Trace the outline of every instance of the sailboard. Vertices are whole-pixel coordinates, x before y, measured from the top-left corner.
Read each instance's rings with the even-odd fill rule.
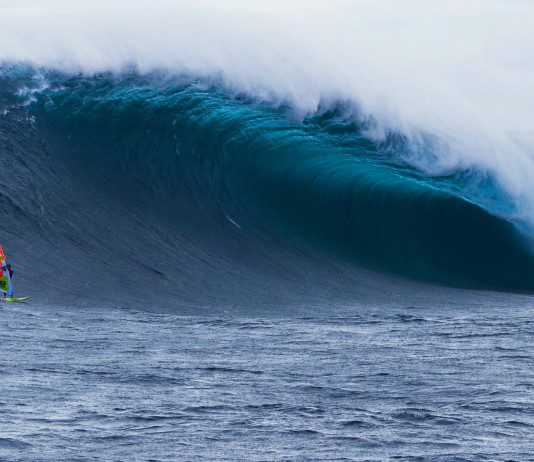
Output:
[[[23,301],[28,299],[30,297],[26,297],[12,298],[13,290],[11,278],[8,270],[4,269],[6,265],[6,260],[4,252],[0,245],[0,296],[2,296],[1,300],[9,302],[18,302]]]
[[[26,296],[24,297],[12,298],[12,297],[0,299],[0,301],[9,302],[21,302],[29,299],[31,297]]]

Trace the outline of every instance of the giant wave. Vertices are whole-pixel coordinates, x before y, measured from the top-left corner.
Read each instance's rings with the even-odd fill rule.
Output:
[[[305,15],[292,8],[283,9],[277,22],[271,7],[239,3],[222,7],[206,1],[176,9],[169,2],[159,2],[143,17],[136,6],[125,12],[122,2],[83,7],[86,23],[80,30],[80,13],[60,1],[45,11],[30,2],[3,8],[0,80],[2,139],[2,207],[5,234],[27,265],[35,251],[54,268],[68,267],[70,278],[61,289],[79,297],[113,286],[124,296],[153,287],[167,299],[180,298],[183,302],[236,301],[240,294],[276,301],[284,291],[297,293],[298,300],[353,300],[396,280],[391,274],[462,287],[526,291],[534,290],[532,148],[524,118],[528,114],[527,96],[520,103],[499,72],[491,74],[464,59],[470,57],[441,48],[439,64],[420,42],[428,27],[415,28],[415,35],[392,52],[384,45],[403,30],[387,11],[363,1],[345,5],[345,16],[330,13],[318,24],[320,5],[313,2]],[[523,85],[533,76],[513,58],[515,50],[501,49],[486,56],[497,67],[509,63],[507,79]],[[454,26],[474,12],[468,8],[452,13],[439,2],[431,8],[418,10],[421,2],[408,2],[408,13],[418,12],[435,25],[436,15],[448,13]],[[493,1],[480,21],[505,21],[533,11],[519,3],[506,7]],[[416,71],[399,64],[394,55],[405,56],[409,44],[421,52]],[[365,38],[377,21],[385,21],[390,28],[381,39],[374,32]],[[476,53],[486,53],[487,35],[475,44]],[[338,27],[346,27],[347,36],[332,41]],[[247,25],[236,24],[235,12],[247,16]],[[30,27],[39,43],[20,35]],[[458,82],[467,74],[479,89]],[[506,92],[489,101],[487,95],[492,89]],[[447,68],[459,57],[464,70]],[[195,28],[202,25],[206,34],[201,41]],[[510,36],[520,38],[518,23]],[[436,65],[434,70],[420,68],[423,63]],[[222,29],[216,16],[228,22]],[[313,25],[317,36],[308,35]]]
[[[23,67],[10,68],[3,79],[5,118],[15,136],[30,145],[12,149],[20,159],[36,164],[46,161],[51,178],[80,182],[69,199],[57,199],[57,188],[35,179],[40,196],[38,213],[32,215],[38,229],[47,224],[47,211],[59,208],[51,234],[74,228],[59,239],[76,240],[86,253],[91,246],[95,253],[118,251],[109,240],[115,239],[121,208],[135,220],[126,225],[137,229],[135,235],[152,228],[155,233],[184,233],[171,251],[181,255],[205,231],[209,240],[228,224],[253,239],[269,239],[255,228],[264,227],[276,234],[287,232],[343,258],[361,262],[368,266],[424,280],[466,287],[532,290],[534,264],[528,238],[513,225],[479,204],[462,189],[463,178],[431,178],[401,162],[393,162],[389,151],[404,144],[391,140],[386,146],[365,137],[365,127],[344,120],[338,111],[328,111],[299,123],[290,121],[284,111],[243,99],[233,99],[217,88],[200,82],[180,83],[155,75],[142,77],[135,73],[118,77],[102,75],[89,78],[39,72]],[[146,262],[162,252],[160,237],[148,239],[145,250],[134,246],[131,252],[144,252]],[[36,145],[43,144],[47,158],[27,160]],[[17,189],[11,172],[6,172],[7,193]],[[7,220],[12,233],[22,225],[14,218]],[[203,209],[207,223],[197,224],[199,211]],[[151,272],[165,274],[155,263]],[[4,210],[5,216],[12,216],[14,211]],[[164,265],[173,265],[166,255]]]

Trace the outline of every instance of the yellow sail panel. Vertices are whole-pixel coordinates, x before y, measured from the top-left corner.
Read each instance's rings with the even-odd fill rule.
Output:
[[[5,276],[0,276],[0,292],[3,292],[8,293],[9,289],[9,280],[8,276],[3,275]]]

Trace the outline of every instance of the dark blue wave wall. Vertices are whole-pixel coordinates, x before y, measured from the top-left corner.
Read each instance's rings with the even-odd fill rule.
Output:
[[[54,148],[54,153],[93,185],[135,205],[140,214],[155,221],[164,216],[166,221],[183,220],[200,208],[226,214],[239,222],[246,222],[248,215],[257,218],[282,235],[288,232],[342,257],[363,262],[369,266],[419,279],[466,287],[534,291],[534,256],[531,242],[511,224],[435,182],[399,165],[393,165],[382,156],[378,147],[363,136],[357,127],[339,120],[334,112],[299,123],[290,122],[282,109],[276,110],[239,97],[230,98],[222,92],[198,83],[179,84],[155,77],[143,78],[135,75],[120,77],[69,78],[51,74],[46,77],[52,86],[37,93],[30,109],[42,134]]]

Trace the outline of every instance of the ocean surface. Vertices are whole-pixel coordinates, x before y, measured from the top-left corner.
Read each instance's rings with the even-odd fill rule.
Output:
[[[192,316],[121,309],[83,309],[42,306],[36,303],[2,305],[0,316],[0,459],[8,461],[47,460],[149,460],[280,461],[359,460],[526,461],[534,458],[533,383],[533,303],[517,296],[505,301],[460,307],[438,306],[395,308],[326,310],[306,316],[299,312],[245,316],[239,312],[223,312]]]

